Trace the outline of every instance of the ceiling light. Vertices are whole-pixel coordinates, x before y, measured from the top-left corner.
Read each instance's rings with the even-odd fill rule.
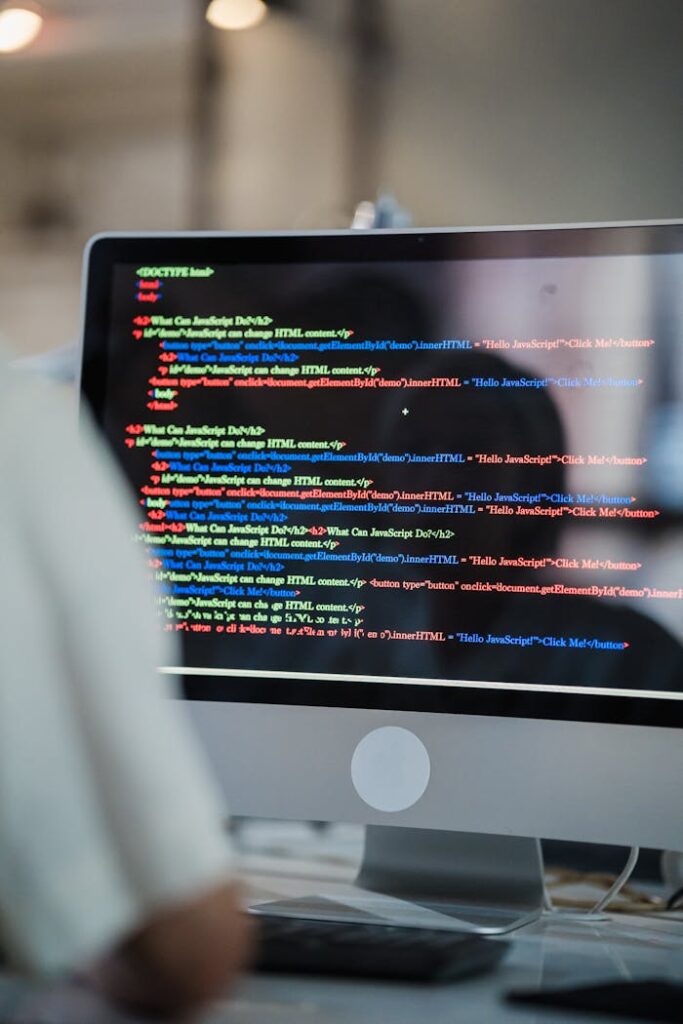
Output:
[[[241,30],[257,26],[264,19],[267,13],[267,7],[263,0],[211,0],[206,11],[206,17],[210,24],[219,29],[226,30]]]
[[[37,10],[19,6],[10,6],[0,9],[0,53],[9,53],[19,51],[32,43],[39,33],[43,25],[43,17]]]

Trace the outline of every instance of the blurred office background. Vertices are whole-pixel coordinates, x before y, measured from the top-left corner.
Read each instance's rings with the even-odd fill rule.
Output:
[[[101,230],[318,228],[347,226],[356,204],[384,190],[392,192],[420,226],[558,222],[675,217],[683,210],[683,134],[681,128],[683,2],[670,0],[270,0],[258,25],[241,31],[219,30],[205,20],[209,0],[41,0],[0,4],[0,335],[19,352],[28,354],[66,343],[77,335],[80,258],[87,237]],[[8,7],[25,7],[44,17],[37,38],[14,53],[7,42]],[[261,0],[214,0],[214,21],[232,17],[231,8],[258,7]]]

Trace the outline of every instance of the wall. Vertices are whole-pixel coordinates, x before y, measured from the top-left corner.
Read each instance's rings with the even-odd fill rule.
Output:
[[[388,59],[380,97],[381,117],[364,153],[377,167],[377,186],[392,190],[421,225],[552,222],[682,216],[683,135],[680,131],[678,103],[683,87],[679,50],[683,29],[683,4],[676,0],[399,0],[386,0]],[[88,5],[92,42],[0,62],[0,333],[25,353],[65,342],[77,333],[80,253],[89,234],[111,228],[136,230],[187,227],[189,205],[190,39],[186,0],[164,0],[163,11],[176,13],[161,33],[159,3],[144,6],[148,16],[132,33],[130,0],[116,0],[96,33],[94,6]],[[340,227],[348,222],[353,200],[348,187],[351,62],[344,0],[306,0],[301,17],[276,12],[257,31],[220,38],[225,70],[221,95],[218,158],[211,181],[217,229]],[[28,233],[20,227],[39,196],[47,196],[66,222]]]

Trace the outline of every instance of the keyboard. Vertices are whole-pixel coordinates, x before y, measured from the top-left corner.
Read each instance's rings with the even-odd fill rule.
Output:
[[[459,979],[491,969],[501,960],[509,944],[498,939],[493,940],[468,933],[367,923],[344,923],[284,917],[257,913],[252,915],[257,928],[257,955],[254,967],[257,971],[359,977],[401,981],[442,982]]]

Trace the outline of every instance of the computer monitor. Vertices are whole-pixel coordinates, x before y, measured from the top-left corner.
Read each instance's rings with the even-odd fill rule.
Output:
[[[451,886],[452,904],[478,903],[480,927],[509,928],[511,915],[525,919],[541,905],[537,837],[683,849],[683,343],[683,226],[679,223],[449,231],[110,235],[94,238],[86,255],[82,391],[130,482],[139,520],[138,541],[159,587],[160,628],[182,637],[182,663],[160,667],[182,677],[189,710],[234,814],[340,821],[370,825],[362,880],[368,889],[433,894]]]

